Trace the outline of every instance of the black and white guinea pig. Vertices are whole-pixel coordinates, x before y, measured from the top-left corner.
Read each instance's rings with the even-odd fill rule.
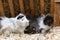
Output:
[[[13,18],[1,17],[0,18],[0,22],[1,28],[0,29],[0,33],[2,33],[6,35],[8,35],[13,32],[20,33],[24,33],[25,28],[29,25],[29,21],[23,13],[19,13],[19,15],[17,15],[17,16]]]
[[[49,14],[45,14],[47,15],[42,14],[42,15],[34,19],[31,18],[29,23],[29,27],[28,25],[24,32],[25,33],[30,34],[41,33],[45,33],[49,31],[52,25],[54,20],[53,21],[53,17]]]
[[[40,31],[40,33],[45,33],[49,31],[52,26],[53,22],[54,22],[53,18],[50,14],[46,14],[46,15],[43,14],[38,18],[37,19]]]

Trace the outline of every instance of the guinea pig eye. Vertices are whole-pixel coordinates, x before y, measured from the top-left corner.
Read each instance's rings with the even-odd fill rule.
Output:
[[[20,16],[16,19],[20,19],[24,17],[25,16]]]

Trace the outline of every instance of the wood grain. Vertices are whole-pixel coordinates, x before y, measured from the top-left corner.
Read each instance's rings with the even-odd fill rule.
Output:
[[[12,17],[15,17],[14,10],[13,4],[13,0],[8,0],[9,8],[10,8],[10,12]]]
[[[30,5],[31,15],[34,16],[34,4],[33,0],[28,0],[30,1]]]
[[[19,0],[19,4],[21,13],[25,13],[24,8],[24,4],[23,0]]]
[[[0,8],[1,16],[5,16],[5,14],[3,6],[2,0],[0,0]]]
[[[41,13],[44,13],[44,0],[40,0],[40,7]]]

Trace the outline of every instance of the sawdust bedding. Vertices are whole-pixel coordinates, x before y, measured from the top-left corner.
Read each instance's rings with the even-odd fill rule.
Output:
[[[30,35],[26,34],[15,34],[13,33],[9,35],[11,36],[6,36],[2,35],[4,34],[0,35],[0,40],[60,40],[60,27],[54,27],[52,30],[51,28],[51,32],[46,34],[45,36],[42,34],[34,34]]]

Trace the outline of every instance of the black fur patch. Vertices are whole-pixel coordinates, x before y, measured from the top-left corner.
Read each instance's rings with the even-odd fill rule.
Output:
[[[24,17],[25,16],[20,16],[16,19],[20,19]]]
[[[35,34],[36,32],[34,27],[32,27],[28,26],[26,29],[25,31],[24,29],[24,33],[27,34]],[[33,31],[33,29],[34,29],[34,30]]]
[[[41,33],[43,29],[42,27],[39,32]]]
[[[38,33],[39,29],[39,28],[38,24],[36,20],[30,20],[30,22],[29,26],[27,26],[24,32],[24,33],[29,34],[34,34]]]
[[[0,18],[1,21],[3,19],[1,18]]]
[[[53,25],[53,21],[54,21],[52,16],[49,16],[49,15],[45,17],[43,22],[44,22],[45,25],[51,26],[52,23]]]

